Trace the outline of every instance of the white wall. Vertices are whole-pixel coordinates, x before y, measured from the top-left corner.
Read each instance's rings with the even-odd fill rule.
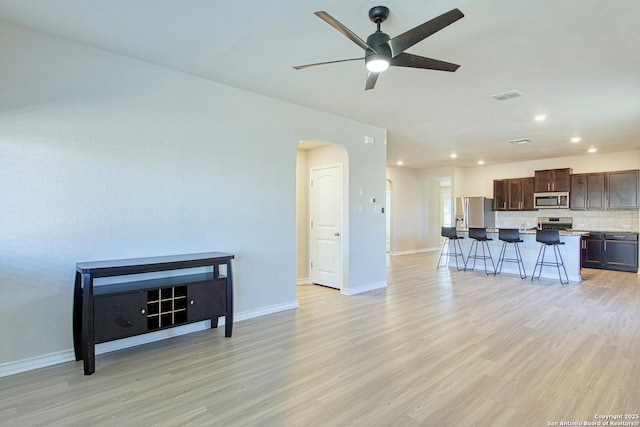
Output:
[[[440,244],[440,234],[442,222],[442,214],[440,201],[442,181],[444,180],[451,183],[451,195],[456,194],[457,183],[454,182],[455,177],[459,176],[455,167],[444,167],[422,170],[420,170],[418,174],[422,189],[421,195],[423,207],[423,225],[421,234],[423,247],[428,248],[438,247]]]
[[[462,168],[448,167],[420,170],[416,170],[392,166],[387,166],[387,177],[392,183],[391,234],[390,253],[397,254],[435,248],[439,246],[442,208],[440,202],[441,188],[450,184],[452,197],[460,196],[464,173]]]
[[[310,169],[316,167],[337,164],[339,163],[346,167],[348,164],[348,157],[344,148],[333,144],[329,144],[308,150],[308,168]]]
[[[364,188],[382,198],[385,191],[386,150],[383,144],[364,145],[365,134],[383,142],[386,130],[256,95],[119,55],[82,46],[0,22],[0,94],[0,285],[4,293],[0,303],[0,366],[53,354],[71,355],[72,295],[75,262],[217,250],[235,253],[235,314],[259,313],[296,305],[296,161],[298,141],[305,139],[327,140],[347,147],[349,159],[350,206],[359,203],[353,188]],[[385,281],[385,226],[383,216],[367,212],[358,215],[350,208],[349,284],[355,288]]]
[[[418,171],[412,169],[389,166],[387,168],[387,177],[391,182],[391,206],[390,213],[391,231],[390,252],[391,254],[417,250],[422,248],[422,237],[421,239],[423,217],[420,184],[418,180]]]

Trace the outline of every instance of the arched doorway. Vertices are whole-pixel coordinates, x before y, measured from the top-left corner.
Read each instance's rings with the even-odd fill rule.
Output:
[[[348,269],[347,261],[348,239],[348,157],[346,149],[340,145],[317,141],[303,140],[298,147],[296,170],[297,193],[296,202],[297,260],[297,284],[313,283],[319,277],[313,269],[333,270],[337,272],[336,280],[327,285],[342,290],[348,289],[347,273]],[[319,195],[311,191],[311,181],[313,173],[317,175],[318,171],[331,171],[335,174],[339,167],[341,176],[340,183],[339,210],[340,230],[332,230],[330,235],[319,236],[328,240],[320,241],[320,251],[317,250],[318,238],[317,228],[313,228],[312,219],[313,215],[327,215],[330,210],[312,212],[313,203],[311,198]],[[335,260],[336,265],[332,265],[332,261],[327,254],[333,254],[335,249],[339,249],[339,254]],[[324,185],[331,180],[323,181],[323,187],[328,187]],[[323,177],[327,174],[320,173]]]

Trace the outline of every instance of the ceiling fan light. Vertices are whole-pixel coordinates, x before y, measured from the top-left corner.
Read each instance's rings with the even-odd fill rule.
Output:
[[[386,55],[380,54],[372,54],[367,57],[365,61],[367,69],[371,72],[382,72],[388,69],[390,63],[389,59]]]

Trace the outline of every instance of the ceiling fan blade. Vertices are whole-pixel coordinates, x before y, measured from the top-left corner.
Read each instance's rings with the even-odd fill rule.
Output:
[[[376,51],[367,44],[367,43],[341,23],[326,12],[324,11],[318,11],[314,14],[326,22],[342,34],[351,40],[363,49],[365,50],[370,49],[375,52]]]
[[[454,72],[460,67],[460,65],[447,62],[406,53],[402,53],[390,60],[390,65],[395,66],[416,68],[425,69]]]
[[[366,58],[362,57],[364,58],[355,58],[339,60],[323,62],[310,64],[296,66],[292,67],[297,70],[299,70],[311,67],[322,65],[337,63],[344,62],[359,60],[363,60]]]
[[[392,57],[396,57],[407,49],[431,35],[451,24],[465,16],[460,10],[456,8],[424,23],[393,38],[389,42],[392,52]]]
[[[373,89],[374,88],[378,78],[379,74],[380,73],[369,71],[367,77],[365,86],[365,90]]]

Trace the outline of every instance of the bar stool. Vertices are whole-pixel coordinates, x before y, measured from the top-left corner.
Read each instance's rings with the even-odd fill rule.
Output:
[[[502,248],[497,262],[497,266],[495,274],[501,273],[502,267],[504,262],[513,262],[517,263],[521,279],[525,279],[527,277],[518,243],[523,243],[523,241],[520,237],[518,229],[508,228],[500,228],[498,236],[499,240],[503,242]],[[513,244],[515,253],[515,258],[505,258],[507,248],[509,244]]]
[[[456,267],[458,271],[463,270],[466,265],[460,242],[459,240],[463,239],[463,236],[458,236],[457,232],[455,227],[441,227],[441,236],[445,238],[444,242],[443,242],[438,263],[436,268],[440,268],[440,262],[443,255],[446,255],[445,260],[445,266],[449,265],[448,264],[450,254],[451,255],[455,256],[456,262]],[[458,257],[462,258],[464,268],[460,268],[458,261]],[[453,251],[450,250],[451,242],[453,242]],[[445,252],[445,245],[447,248],[447,252]]]
[[[475,267],[476,259],[481,259],[484,261],[485,273],[488,275],[493,273],[494,275],[496,269],[489,248],[488,241],[494,240],[487,237],[486,228],[469,228],[469,238],[473,239],[467,259],[467,266],[472,257],[474,261],[472,271]],[[491,264],[493,267],[493,271],[489,272],[487,269],[487,259],[491,260]],[[478,255],[478,245],[482,245],[482,255]],[[474,244],[475,246],[475,251],[473,255],[471,254],[474,250]],[[467,268],[465,264],[465,272]],[[487,251],[489,255],[486,255]]]
[[[538,266],[540,266],[540,271],[537,278],[540,278],[543,266],[553,266],[557,268],[560,281],[562,285],[570,283],[558,245],[564,245],[564,242],[561,242],[559,238],[559,230],[537,230],[536,235],[536,241],[542,244],[539,253],[534,269],[531,280],[535,279],[535,272]],[[555,262],[550,261],[546,262],[544,260],[546,248],[550,246],[553,247],[555,258]],[[560,267],[562,267],[566,280],[564,282],[562,277]]]

